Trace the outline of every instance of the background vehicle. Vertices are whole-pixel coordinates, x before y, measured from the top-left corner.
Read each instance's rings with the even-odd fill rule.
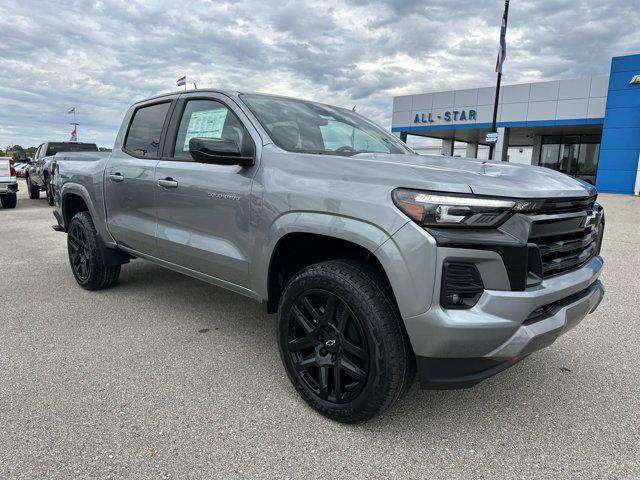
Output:
[[[342,422],[361,422],[388,408],[410,387],[416,373],[425,388],[469,387],[545,347],[595,309],[605,293],[598,279],[603,263],[599,253],[605,219],[593,186],[546,168],[454,158],[417,155],[396,138],[352,111],[315,103],[265,95],[199,90],[157,97],[134,105],[124,117],[112,154],[87,160],[59,160],[55,180],[57,229],[66,231],[71,269],[79,285],[89,290],[106,288],[117,281],[122,265],[135,256],[262,301],[268,312],[279,312],[279,348],[287,374],[303,399],[322,414]]]
[[[16,179],[16,173],[13,160],[9,157],[0,157],[0,204],[5,208],[14,208],[17,203],[17,195],[18,187]]]
[[[26,172],[28,168],[29,164],[25,162],[20,162],[22,163],[17,163],[15,164],[16,176],[19,178],[23,178],[26,176]]]
[[[57,153],[62,152],[98,151],[96,144],[91,143],[69,142],[46,142],[39,146],[29,166],[26,179],[27,183],[27,188],[31,199],[38,199],[42,190],[46,191],[48,204],[53,206],[53,194],[50,187],[50,164]]]

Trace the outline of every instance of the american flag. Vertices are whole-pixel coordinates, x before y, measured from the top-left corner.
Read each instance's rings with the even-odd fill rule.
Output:
[[[182,86],[186,85],[186,75],[184,75],[177,79],[177,86]]]
[[[496,66],[495,71],[498,73],[502,73],[503,64],[506,58],[507,49],[506,48],[506,39],[507,17],[507,11],[505,10],[502,20],[500,35],[500,45],[498,54],[496,62]]]

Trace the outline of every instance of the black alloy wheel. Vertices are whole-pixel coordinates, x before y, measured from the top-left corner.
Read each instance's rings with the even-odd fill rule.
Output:
[[[300,270],[288,282],[279,300],[278,344],[285,370],[294,387],[303,400],[322,415],[343,423],[363,422],[384,411],[406,392],[415,378],[415,359],[391,289],[382,271],[374,267],[355,260],[330,260],[311,265]]]
[[[337,404],[350,402],[357,398],[366,384],[369,372],[370,356],[366,336],[360,321],[348,305],[339,297],[331,292],[319,289],[315,289],[304,292],[297,298],[290,312],[288,331],[288,342],[285,347],[301,383],[322,400]]]
[[[68,233],[68,246],[71,265],[75,275],[80,281],[85,282],[88,280],[91,274],[91,249],[86,234],[80,225],[74,223]]]
[[[103,250],[100,246],[98,235],[90,215],[86,210],[76,214],[69,223],[67,239],[69,261],[74,276],[78,284],[83,288],[89,290],[98,290],[108,288],[115,284],[120,276],[121,264],[105,264]]]

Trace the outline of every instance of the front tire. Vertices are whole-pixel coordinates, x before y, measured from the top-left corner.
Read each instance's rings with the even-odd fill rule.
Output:
[[[27,187],[29,194],[29,198],[32,199],[39,199],[40,197],[40,191],[39,187],[33,184],[29,176],[27,176],[26,179]]]
[[[315,264],[297,273],[289,283],[282,295],[279,308],[279,345],[281,357],[290,380],[303,399],[313,408],[326,417],[346,424],[366,421],[390,407],[407,389],[415,377],[415,359],[391,291],[382,275],[372,267],[355,261],[339,260]]]
[[[69,225],[67,239],[69,260],[72,272],[78,284],[88,290],[98,290],[108,288],[117,282],[121,269],[121,265],[111,266],[105,265],[98,241],[97,232],[90,215],[85,211],[75,215]]]
[[[1,195],[0,196],[0,202],[3,208],[15,208],[17,204],[17,194],[15,193],[9,193]]]

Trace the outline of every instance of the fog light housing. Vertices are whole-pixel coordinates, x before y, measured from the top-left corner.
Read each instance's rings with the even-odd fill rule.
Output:
[[[473,307],[478,301],[484,290],[484,286],[479,272],[477,268],[474,264],[455,262],[445,262],[443,266],[441,285],[440,303],[443,308],[452,309],[468,309]]]

